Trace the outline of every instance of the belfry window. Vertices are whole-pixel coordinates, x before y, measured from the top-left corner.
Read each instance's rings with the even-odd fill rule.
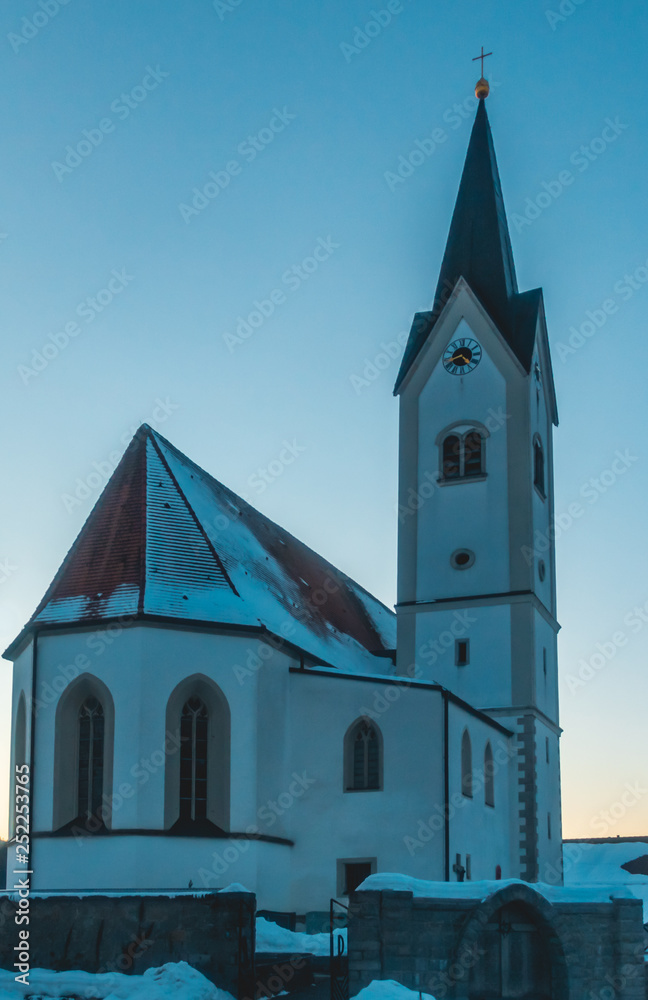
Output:
[[[351,727],[346,736],[344,752],[345,760],[345,790],[352,791],[380,790],[382,781],[382,742],[381,735],[377,727],[369,719],[361,719]]]
[[[104,712],[101,704],[96,697],[88,697],[80,707],[78,718],[78,771],[77,782],[78,804],[78,816],[83,818],[102,817],[104,773]]]
[[[441,450],[442,455],[441,481],[453,481],[473,478],[484,474],[484,437],[479,431],[473,429],[462,435],[455,433],[448,435],[443,441]]]
[[[193,821],[207,819],[207,771],[208,725],[209,720],[206,706],[200,698],[192,697],[185,704],[182,710],[180,732],[180,819]]]

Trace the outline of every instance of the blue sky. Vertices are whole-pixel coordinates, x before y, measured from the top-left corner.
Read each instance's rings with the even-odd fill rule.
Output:
[[[645,770],[645,707],[648,624],[632,611],[647,604],[645,497],[648,484],[645,316],[648,303],[647,110],[644,59],[648,32],[646,3],[632,0],[487,0],[483,2],[325,0],[128,2],[5,0],[0,13],[0,89],[5,96],[0,141],[0,296],[3,316],[0,634],[5,646],[28,618],[97,498],[105,476],[139,423],[146,420],[212,473],[391,604],[395,599],[397,405],[391,394],[398,361],[381,371],[370,366],[385,344],[395,354],[415,311],[430,306],[472,122],[471,96],[478,73],[471,59],[485,45],[492,91],[489,106],[521,289],[544,286],[561,419],[556,438],[556,511],[563,516],[558,549],[565,831],[567,835],[648,833],[648,789],[625,811],[615,805]],[[430,153],[405,179],[393,177],[419,142]],[[6,755],[10,667],[0,677]],[[624,472],[608,474],[618,450],[627,457]],[[287,442],[295,461],[281,465]]]

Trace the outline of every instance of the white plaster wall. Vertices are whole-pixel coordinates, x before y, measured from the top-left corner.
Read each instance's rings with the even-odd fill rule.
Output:
[[[289,891],[290,847],[256,841],[124,835],[125,836],[36,839],[34,853],[35,873],[34,888],[40,891],[54,890],[85,891],[91,888],[110,890],[158,889],[163,890],[186,889],[191,881],[198,890],[222,888],[235,881],[257,891],[259,908],[290,909]]]
[[[481,720],[467,713],[461,707],[449,703],[449,762],[451,818],[450,825],[450,858],[451,870],[457,854],[461,854],[464,867],[466,854],[471,854],[472,879],[494,879],[497,865],[501,865],[503,878],[517,876],[514,853],[511,849],[510,834],[510,819],[513,806],[510,797],[513,771],[517,776],[517,763],[511,751],[511,739]],[[461,743],[464,729],[468,730],[471,739],[473,770],[476,776],[483,772],[486,743],[490,741],[494,759],[495,807],[486,806],[483,782],[479,781],[472,799],[462,795],[461,774]],[[457,876],[451,871],[451,881]]]
[[[293,909],[326,908],[329,898],[336,896],[337,859],[376,857],[378,871],[406,873],[420,878],[443,879],[443,835],[438,835],[423,849],[409,848],[404,837],[417,838],[419,828],[443,802],[443,727],[442,700],[438,692],[335,677],[307,676],[290,674],[290,769],[304,771],[315,782],[294,805],[286,822],[295,843],[292,855]],[[384,740],[384,787],[383,791],[345,792],[343,781],[343,744],[346,731],[359,717],[368,712],[375,713]]]
[[[450,610],[442,606],[429,611],[417,611],[416,616],[416,664],[420,671],[420,679],[439,683],[447,687],[460,697],[479,708],[510,704],[511,696],[511,614],[509,605],[478,606],[471,603],[468,607]],[[465,666],[455,666],[455,639],[468,639],[470,643],[470,663]]]
[[[442,597],[502,592],[509,589],[508,539],[509,535],[507,492],[508,481],[507,420],[495,426],[492,415],[500,409],[506,413],[506,381],[492,355],[501,354],[502,348],[494,343],[495,336],[485,323],[480,330],[473,330],[463,319],[454,331],[445,337],[443,347],[460,337],[474,337],[482,345],[483,355],[478,367],[464,377],[447,374],[441,362],[433,369],[419,397],[418,430],[418,490],[422,490],[427,475],[436,477],[440,469],[440,448],[436,438],[446,428],[459,420],[467,424],[478,422],[494,429],[485,442],[487,477],[485,481],[456,483],[445,486],[438,485],[430,497],[423,501],[418,513],[417,599],[421,601]],[[450,555],[457,548],[469,548],[477,554],[474,566],[460,572],[450,565]]]

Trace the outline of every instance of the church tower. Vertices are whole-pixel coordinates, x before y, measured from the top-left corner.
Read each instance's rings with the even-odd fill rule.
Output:
[[[510,770],[512,875],[531,881],[560,880],[561,837],[556,610],[552,432],[558,417],[541,289],[519,293],[493,140],[486,109],[487,83],[482,79],[477,88],[478,106],[432,310],[416,314],[394,392],[400,397],[398,624],[398,672],[439,684],[496,719],[515,735],[518,754]]]

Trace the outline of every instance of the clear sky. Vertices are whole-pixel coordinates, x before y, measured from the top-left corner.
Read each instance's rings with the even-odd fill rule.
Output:
[[[521,289],[544,286],[561,420],[556,436],[556,512],[562,516],[558,553],[565,836],[648,834],[648,783],[646,779],[648,623],[632,611],[648,608],[647,441],[648,177],[647,6],[637,0],[390,0],[182,0],[67,0],[4,0],[0,14],[0,92],[4,95],[0,144],[0,300],[2,307],[0,630],[3,649],[29,617],[99,494],[99,484],[139,423],[147,421],[207,469],[390,604],[395,601],[397,405],[391,394],[398,361],[381,371],[365,366],[409,329],[412,314],[431,302],[472,122],[471,96],[478,73],[471,59],[485,45],[492,88],[489,105]],[[0,667],[2,829],[6,802],[10,667]],[[419,141],[428,153],[406,180],[393,177]],[[634,806],[619,806],[627,784],[637,784]],[[292,464],[276,465],[288,441],[296,454]],[[310,274],[301,264],[317,247],[320,260]],[[259,302],[267,314],[242,327]]]

